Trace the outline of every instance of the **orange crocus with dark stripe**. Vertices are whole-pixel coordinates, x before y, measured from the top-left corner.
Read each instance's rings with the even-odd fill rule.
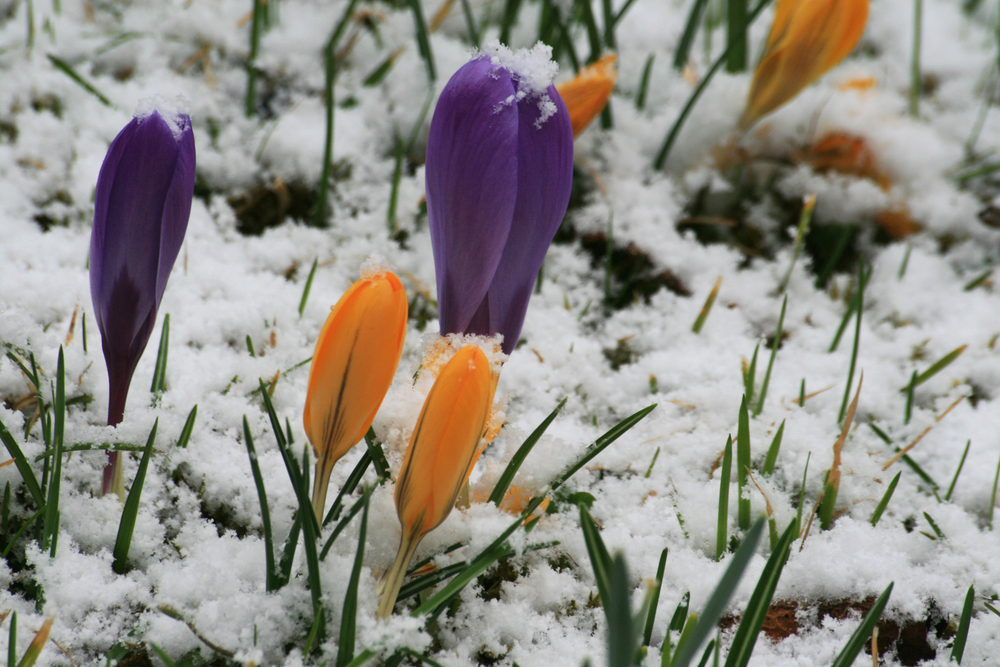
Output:
[[[842,61],[857,45],[865,29],[869,11],[869,0],[779,0],[774,19],[764,52],[754,74],[745,109],[739,123],[741,129],[747,129],[760,118],[788,102],[800,92]]]
[[[402,351],[407,325],[408,305],[404,289],[398,278],[391,272],[372,272],[353,284],[332,309],[318,337],[312,362],[304,414],[304,428],[317,457],[312,503],[318,520],[322,521],[329,480],[334,464],[366,434],[392,382]]]
[[[566,106],[569,113],[574,138],[580,134],[606,106],[614,89],[618,76],[615,64],[617,58],[615,54],[608,54],[596,62],[584,68],[572,79],[556,87]]]
[[[480,451],[479,444],[485,430],[494,394],[494,385],[490,362],[483,351],[475,345],[467,345],[456,353],[440,372],[424,403],[398,476],[395,493],[397,512],[402,528],[397,558],[382,582],[382,596],[377,616],[384,619],[391,614],[409,562],[424,536],[443,522],[450,513]]]

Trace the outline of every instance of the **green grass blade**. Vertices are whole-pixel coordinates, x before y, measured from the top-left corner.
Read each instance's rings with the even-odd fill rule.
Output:
[[[606,47],[611,50],[616,51],[617,49],[614,30],[616,21],[613,7],[612,0],[602,0],[602,20],[604,28],[603,40]],[[628,0],[629,4],[633,0]]]
[[[600,535],[598,527],[584,505],[579,503],[580,521],[588,554],[590,558],[599,595],[610,625],[612,621],[608,604],[610,597],[610,571],[612,564],[612,560]]]
[[[965,461],[971,445],[971,439],[968,440],[959,464],[951,483],[945,496],[945,501],[950,501],[951,496],[955,487],[960,474],[964,466]]]
[[[347,667],[360,667],[369,661],[372,657],[376,656],[376,652],[370,649],[366,649],[345,666]]]
[[[694,90],[668,134],[654,161],[654,169],[659,171],[663,168],[684,123],[719,68],[728,60],[730,53],[734,48],[734,44],[729,44],[725,50],[712,65]],[[747,30],[765,8],[770,4],[771,0],[761,0],[748,15],[744,24]]]
[[[854,374],[856,367],[860,341],[861,327],[863,308],[863,295],[866,282],[864,265],[859,262],[859,286],[856,297],[857,303],[855,333],[852,350],[847,381],[843,398],[838,417],[838,423],[842,423],[846,413],[852,387]],[[870,276],[871,271],[866,272]]]
[[[814,284],[817,289],[823,289],[840,259],[856,232],[856,225],[847,225],[843,227],[842,232],[827,263],[819,273]]]
[[[343,506],[343,499],[353,493],[372,461],[371,452],[366,450],[338,494],[322,524],[324,527],[338,518]]]
[[[33,523],[45,513],[45,505],[43,504],[39,510],[25,521],[17,532],[10,540],[0,556],[0,557],[5,558],[9,555],[14,546],[27,531]]]
[[[912,414],[914,391],[916,385],[917,373],[915,369],[911,375],[910,381],[906,389],[906,398],[904,412],[904,419],[903,421],[904,425],[908,424],[911,418]]]
[[[707,298],[692,327],[693,333],[698,334],[701,332],[714,304],[721,286],[722,276],[719,276],[716,281]]]
[[[254,348],[252,338],[248,333],[245,340],[247,349],[249,354],[252,358],[256,358],[256,354]]]
[[[796,262],[799,256],[805,240],[816,204],[816,195],[808,195],[805,199],[797,228],[795,242],[792,257],[788,268],[784,276],[778,286],[777,293],[782,294],[786,289]]]
[[[488,500],[498,506],[502,501],[517,472],[530,452],[565,405],[569,397],[563,399],[549,415],[539,425],[528,437],[514,455],[497,482]]]
[[[837,331],[828,351],[832,353],[836,350],[850,320],[857,310],[859,301],[867,284],[871,274],[871,269],[862,274],[859,270],[859,276],[855,293],[850,302],[842,318]]]
[[[999,460],[994,480],[992,491],[990,498],[990,508],[988,520],[988,527],[992,532],[993,526],[994,509],[996,505],[997,497],[998,483],[1000,483],[1000,462]]]
[[[265,0],[252,0],[252,17],[250,35],[250,45],[247,63],[247,88],[245,102],[245,114],[249,118],[254,115],[256,108],[256,84],[257,74],[256,61],[259,51],[260,37],[265,11]]]
[[[644,476],[647,480],[650,476],[653,468],[657,460],[658,456],[660,452],[660,446],[655,451],[650,464],[648,467],[646,472]]]
[[[913,384],[914,387],[919,386],[929,380],[935,375],[949,365],[963,353],[967,349],[968,344],[961,346],[950,352],[933,364],[925,371],[919,374]]]
[[[113,107],[112,102],[91,84],[78,74],[73,67],[63,60],[51,54],[47,54],[47,57],[54,67],[60,70],[81,87],[88,92],[93,95],[106,106]]]
[[[890,482],[882,498],[876,507],[870,519],[870,522],[873,527],[876,527],[891,498],[901,475],[899,471]]]
[[[285,541],[280,561],[279,559],[276,580],[276,585],[278,590],[290,581],[291,574],[291,570],[301,531],[301,521],[300,516],[296,515]]]
[[[749,470],[751,463],[751,450],[749,428],[749,419],[746,396],[744,396],[740,408],[736,451],[738,488],[738,524],[741,530],[749,529],[751,522],[751,502],[747,490],[749,482]]]
[[[793,520],[783,533],[766,564],[755,589],[748,602],[747,607],[733,640],[726,662],[724,667],[746,667],[762,628],[767,612],[770,607],[778,581],[789,556],[792,542],[798,535],[798,522]]]
[[[165,378],[168,358],[170,315],[168,312],[164,317],[155,365],[150,390],[154,394],[161,393],[166,389]]]
[[[0,420],[0,440],[2,440],[5,447],[12,458],[30,494],[34,500],[37,507],[45,507],[45,497],[31,468],[22,451],[14,438],[4,425]]]
[[[647,58],[640,81],[635,100],[636,109],[640,111],[645,109],[652,69],[654,62],[655,54],[651,53]],[[705,0],[695,0],[698,1],[707,1]]]
[[[399,187],[402,178],[403,164],[405,156],[403,142],[401,138],[397,138],[395,157],[395,162],[387,211],[387,227],[390,235],[394,235],[398,230],[397,211]]]
[[[932,490],[936,490],[938,485],[915,461],[906,454],[900,459],[909,467],[926,483],[932,487]],[[889,436],[877,426],[870,423],[869,427],[881,440],[894,449],[895,452],[899,452],[900,448],[894,444]]]
[[[922,0],[914,0],[913,38],[912,43],[910,70],[909,112],[911,117],[919,118],[919,102],[923,87],[920,62],[921,54],[922,20],[923,15],[922,6]]]
[[[588,42],[590,47],[590,55],[587,61],[588,64],[595,62],[599,59],[602,51],[602,45],[600,32],[597,26],[596,19],[594,15],[590,0],[576,0],[576,6],[580,21],[585,28],[587,33]]]
[[[635,663],[637,636],[637,628],[631,612],[630,600],[631,586],[624,557],[618,552],[609,564],[608,581],[609,588],[607,597],[602,598],[608,620],[607,644],[608,648],[609,667],[632,667]]]
[[[9,630],[8,649],[8,667],[16,667],[16,639],[17,617],[17,612],[12,610],[11,617],[11,625]]]
[[[380,442],[379,442],[373,428],[369,427],[364,439],[373,464],[380,479],[385,480],[390,478],[389,466]]]
[[[505,0],[501,21],[499,41],[503,44],[509,44],[510,40],[510,35],[513,25],[515,24],[520,10],[521,0]]]
[[[59,526],[59,500],[62,474],[61,469],[63,454],[64,429],[66,410],[64,353],[60,345],[57,364],[56,388],[53,403],[54,426],[53,431],[53,440],[52,471],[48,487],[48,496],[43,526],[42,541],[42,551],[50,550],[50,557],[55,558]]]
[[[302,317],[308,300],[318,264],[318,256],[312,264],[311,268],[304,286],[303,291],[298,308],[298,313],[300,318]]]
[[[970,586],[967,592],[949,660],[961,664],[968,636],[974,603],[974,586]]]
[[[747,19],[748,5],[748,0],[727,0],[727,40],[729,55],[727,59],[727,71],[731,73],[744,72],[747,68],[747,33],[748,23]]]
[[[196,404],[190,412],[183,427],[177,442],[177,447],[181,448],[185,448],[188,446],[193,430],[197,416],[198,405]]]
[[[964,291],[970,291],[983,284],[991,277],[993,270],[989,269],[984,272],[966,284],[963,288]]]
[[[897,275],[897,279],[902,280],[905,275],[908,264],[908,262],[912,248],[913,247],[907,244]]]
[[[729,494],[731,482],[732,452],[732,440],[730,435],[726,444],[721,468],[716,549],[716,561],[721,560],[726,551],[728,539],[728,522]]]
[[[114,559],[113,570],[119,574],[125,574],[127,570],[127,560],[139,507],[142,490],[158,426],[157,418],[151,430],[135,477],[124,506],[113,552]]]
[[[469,0],[461,0],[463,12],[467,27],[470,42],[477,50],[480,46],[480,39],[479,34],[471,8],[469,4]]]
[[[874,630],[890,596],[894,584],[890,583],[889,585],[877,600],[862,622],[852,635],[849,640],[835,660],[831,667],[850,667]]]
[[[768,477],[773,473],[783,437],[783,431],[785,424],[785,420],[782,420],[769,448],[761,471],[763,476]]]
[[[567,467],[557,475],[549,487],[554,490],[560,486],[616,440],[633,427],[653,410],[657,404],[653,404],[642,409],[618,423],[601,436],[585,450],[584,454],[575,462]]]
[[[653,629],[659,599],[663,581],[668,553],[668,549],[665,547],[661,553],[658,565],[655,583],[652,590],[643,633],[642,646],[649,646]]]
[[[278,591],[278,573],[275,564],[273,538],[269,509],[265,488],[248,422],[244,414],[243,421],[244,436],[252,473],[258,496],[265,544],[266,592]]]
[[[366,491],[362,498],[364,506],[359,533],[357,551],[342,609],[342,619],[339,637],[336,667],[345,667],[351,663],[354,658],[354,652],[357,609],[357,599],[361,573],[363,565],[368,519],[370,492]]]
[[[432,84],[436,79],[436,71],[433,54],[431,49],[428,30],[424,18],[420,0],[410,0],[409,3],[414,19],[417,43],[420,54],[425,63],[428,79]]]
[[[340,520],[328,539],[320,553],[319,560],[323,561],[337,538],[351,521],[362,509],[368,507],[369,499],[371,492],[375,487],[370,487],[352,507],[344,517]]]
[[[166,667],[177,667],[176,662],[171,659],[161,648],[154,643],[150,641],[150,647],[155,654],[161,659]]]
[[[689,59],[691,50],[700,24],[701,24],[703,11],[708,4],[708,0],[694,0],[673,60],[673,68],[680,72],[686,65]]]
[[[944,539],[945,536],[937,524],[933,519],[927,512],[923,512],[923,515],[934,532],[938,539]]]
[[[777,352],[781,344],[783,323],[786,311],[787,301],[787,296],[785,296],[779,318],[774,342],[762,385],[759,398],[754,411],[754,417],[758,416],[762,411],[764,406],[772,370]]]
[[[744,375],[744,380],[745,390],[744,401],[750,403],[753,401],[755,384],[756,369],[760,346],[758,342],[756,346],[750,362]]]
[[[683,647],[679,646],[671,667],[688,667],[700,645],[714,629],[736,589],[743,574],[755,550],[764,528],[764,520],[762,519],[754,523],[743,539],[741,546],[733,556],[729,565],[704,607],[692,632]]]

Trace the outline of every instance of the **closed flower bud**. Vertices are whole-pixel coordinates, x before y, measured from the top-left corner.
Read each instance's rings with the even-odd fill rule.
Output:
[[[326,496],[333,465],[365,436],[392,382],[401,355],[406,332],[408,306],[403,286],[393,273],[372,271],[352,285],[332,309],[318,337],[312,361],[303,418],[305,430],[317,457],[313,494],[313,507],[318,520],[322,521]]]
[[[453,356],[440,372],[426,399],[411,438],[396,484],[395,501],[402,530],[397,558],[383,581],[383,594],[378,612],[378,618],[388,617],[392,612],[407,566],[422,538],[445,520],[451,511],[480,450],[479,443],[483,435],[493,398],[494,386],[490,362],[482,350],[474,345],[466,345]]]
[[[108,425],[117,425],[122,420],[131,379],[155,324],[157,310],[170,273],[183,241],[189,217],[195,178],[195,147],[190,118],[186,115],[162,115],[155,110],[147,115],[134,118],[112,142],[101,169],[96,188],[94,221],[90,250],[90,280],[93,305],[108,371],[110,390]],[[103,493],[113,490],[124,493],[118,452],[108,452],[108,464],[104,473]]]
[[[436,272],[441,333],[503,334],[503,351],[509,354],[517,343],[534,283],[550,243],[566,212],[572,179],[573,137],[569,113],[551,81],[557,67],[549,60],[551,48],[540,44],[530,51],[513,52],[495,42],[457,71],[442,91],[430,125],[426,161],[427,207]]]
[[[747,129],[760,118],[785,104],[839,63],[855,48],[865,30],[869,9],[869,0],[778,0],[775,16],[763,55],[754,74],[746,106],[739,123],[740,129]]]
[[[618,75],[615,65],[617,58],[615,54],[608,54],[596,62],[584,68],[572,79],[557,86],[557,90],[566,105],[570,118],[574,137],[578,136],[606,106],[615,87]]]

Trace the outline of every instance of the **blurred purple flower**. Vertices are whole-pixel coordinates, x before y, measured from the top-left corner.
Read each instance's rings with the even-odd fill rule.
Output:
[[[167,120],[155,110],[144,117],[136,117],[122,130],[109,147],[97,181],[94,220],[90,252],[90,278],[92,299],[108,371],[110,390],[108,425],[117,425],[122,419],[132,375],[150,337],[167,280],[182,243],[188,222],[195,179],[195,148],[190,118],[183,113]],[[109,491],[117,462],[117,452],[109,452],[104,477],[104,493]]]
[[[550,81],[555,69],[542,49],[513,53],[498,44],[460,68],[443,89],[430,126],[426,162],[426,190],[429,221],[436,271],[441,333],[504,334],[503,351],[509,354],[517,343],[535,280],[548,248],[564,216],[569,199],[573,165],[573,133],[567,108]]]

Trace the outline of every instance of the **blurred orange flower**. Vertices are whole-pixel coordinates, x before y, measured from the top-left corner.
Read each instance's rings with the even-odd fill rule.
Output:
[[[485,353],[476,345],[466,345],[452,357],[440,372],[425,401],[411,438],[396,484],[395,501],[402,529],[397,558],[381,583],[382,597],[377,614],[378,618],[386,618],[391,614],[409,562],[423,537],[447,518],[481,450],[479,443],[484,433],[493,398],[495,384],[490,363]]]
[[[617,58],[615,54],[609,54],[583,69],[572,79],[556,87],[566,106],[570,116],[574,138],[580,134],[606,106],[614,89],[618,76],[615,64]]]
[[[754,74],[745,109],[739,123],[740,129],[746,129],[763,116],[782,106],[844,59],[857,45],[865,29],[869,11],[869,0],[779,0],[775,16],[763,55]]]
[[[317,519],[322,522],[326,496],[333,465],[366,434],[392,382],[401,354],[407,326],[408,305],[404,289],[398,278],[391,272],[372,272],[353,284],[332,309],[318,337],[312,362],[303,418],[305,430],[317,457],[312,502]]]

